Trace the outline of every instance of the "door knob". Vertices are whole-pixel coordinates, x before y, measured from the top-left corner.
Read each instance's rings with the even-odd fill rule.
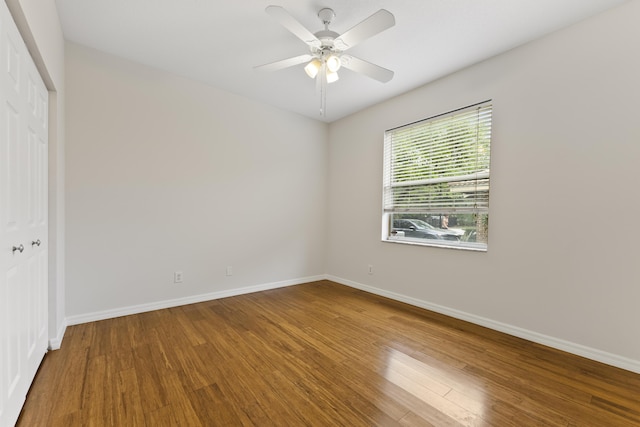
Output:
[[[14,254],[17,250],[18,251],[21,253],[24,251],[24,247],[21,243],[20,246],[17,247],[15,246],[12,247],[12,251]]]
[[[39,239],[35,241],[32,241],[32,246],[40,246],[41,242]]]

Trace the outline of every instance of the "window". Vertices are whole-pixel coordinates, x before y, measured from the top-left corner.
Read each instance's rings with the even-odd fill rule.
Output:
[[[483,250],[487,249],[488,235],[490,164],[490,153],[492,114],[491,101],[468,107],[386,131],[384,146],[383,220],[383,240],[399,242]]]

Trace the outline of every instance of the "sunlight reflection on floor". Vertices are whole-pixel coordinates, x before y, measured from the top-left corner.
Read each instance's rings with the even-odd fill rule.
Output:
[[[386,369],[384,375],[386,379],[411,395],[407,396],[402,393],[394,393],[394,397],[399,398],[410,408],[412,412],[428,421],[443,423],[443,416],[449,419],[447,425],[461,424],[467,426],[482,424],[481,420],[485,409],[485,396],[481,386],[462,374],[451,373],[424,363],[406,354],[394,349],[389,349]]]

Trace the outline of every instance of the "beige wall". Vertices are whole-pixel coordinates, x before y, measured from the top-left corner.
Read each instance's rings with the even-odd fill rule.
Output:
[[[64,131],[65,114],[64,41],[54,0],[7,0],[6,2],[25,42],[49,91],[49,329],[50,345],[54,348],[59,347],[66,326],[65,315],[65,219],[64,182],[65,178],[64,165],[65,130]]]
[[[386,294],[631,369],[640,370],[640,341],[638,337],[640,289],[638,230],[640,211],[637,174],[640,163],[640,129],[638,118],[640,62],[640,1],[625,5],[332,124],[330,128],[328,274],[342,282]],[[489,250],[485,253],[381,243],[383,130],[492,98],[494,110]],[[366,274],[369,263],[374,266],[374,275]]]
[[[127,307],[170,301],[257,286],[271,286],[323,275],[325,267],[327,145],[328,125],[266,106],[214,88],[73,44],[66,44],[67,115],[67,313],[74,323]],[[184,284],[173,284],[173,271],[184,271]],[[233,276],[226,276],[226,266],[233,266]]]

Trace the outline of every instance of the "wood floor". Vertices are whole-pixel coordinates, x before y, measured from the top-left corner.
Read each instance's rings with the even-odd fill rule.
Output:
[[[69,327],[61,349],[47,354],[33,385],[19,421],[18,426],[350,426],[640,426],[640,375],[624,371],[330,282],[318,282]]]

